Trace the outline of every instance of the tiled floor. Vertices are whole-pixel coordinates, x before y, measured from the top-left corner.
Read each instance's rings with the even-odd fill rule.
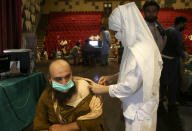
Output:
[[[189,102],[189,105],[187,106],[179,106],[178,109],[168,113],[164,107],[166,107],[166,103],[162,104],[165,106],[160,106],[158,112],[158,116],[157,131],[192,131],[192,106],[188,106],[191,105],[192,105],[192,102]],[[103,106],[105,120],[110,130],[111,131],[124,131],[124,125],[122,113],[121,108],[121,104],[119,100],[114,98],[112,98],[107,94],[103,95],[102,96],[104,104]],[[108,75],[116,73],[119,69],[119,65],[116,63],[110,63],[109,66],[102,66],[98,65],[86,66],[79,65],[73,66],[72,64],[73,76],[79,76],[86,77],[95,80],[97,80],[100,76],[104,75]],[[44,72],[46,75],[50,61],[41,61],[43,62],[37,64],[36,69],[38,71]]]

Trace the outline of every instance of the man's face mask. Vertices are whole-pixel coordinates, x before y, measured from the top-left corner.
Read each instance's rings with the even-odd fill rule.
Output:
[[[70,81],[65,85],[58,83],[53,80],[52,81],[52,86],[55,90],[63,92],[67,92],[68,90],[74,86],[74,82],[72,80],[68,80]]]

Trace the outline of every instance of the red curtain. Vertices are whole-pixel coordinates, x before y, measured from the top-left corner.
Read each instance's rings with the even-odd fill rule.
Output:
[[[21,21],[22,18],[21,13],[21,0],[1,0],[0,3],[0,54],[2,54],[4,49],[17,49],[21,47],[21,32],[22,34]]]

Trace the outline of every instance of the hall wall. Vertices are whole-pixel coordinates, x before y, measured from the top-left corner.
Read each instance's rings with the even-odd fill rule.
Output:
[[[112,9],[113,9],[120,4],[121,1],[117,0],[96,0],[46,0],[44,5],[41,8],[41,13],[45,14],[49,14],[51,12],[61,12],[78,11],[103,11],[103,7],[104,3],[112,3]],[[192,8],[192,0],[154,0],[158,2],[162,9],[163,8],[171,8],[177,9]],[[140,9],[144,3],[147,0],[137,0],[136,3],[137,4]],[[132,1],[127,1],[123,0],[124,2],[122,3],[127,3]]]

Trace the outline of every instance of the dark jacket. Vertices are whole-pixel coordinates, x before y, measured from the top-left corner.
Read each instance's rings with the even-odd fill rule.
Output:
[[[182,39],[182,33],[174,26],[171,27],[167,29],[166,28],[167,42],[165,48],[164,48],[162,53],[165,55],[173,57],[184,57],[184,45]]]

